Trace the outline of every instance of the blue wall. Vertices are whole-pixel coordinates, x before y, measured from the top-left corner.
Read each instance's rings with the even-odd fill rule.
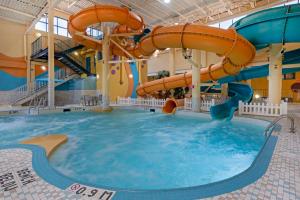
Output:
[[[27,80],[26,78],[20,77],[15,77],[1,70],[0,71],[0,91],[5,91],[12,90],[22,85],[26,84]]]
[[[96,77],[88,77],[84,79],[80,78],[76,79],[73,79],[61,85],[56,87],[56,90],[61,91],[78,90],[96,90]]]

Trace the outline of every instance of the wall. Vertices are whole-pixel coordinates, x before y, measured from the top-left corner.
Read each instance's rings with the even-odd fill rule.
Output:
[[[21,85],[26,84],[26,63],[24,55],[24,34],[26,27],[23,25],[12,22],[6,20],[0,19],[1,28],[0,29],[0,61],[0,91],[6,91],[11,90]]]
[[[157,57],[153,57],[153,55],[148,61],[148,75],[153,75],[157,74],[158,71],[165,70],[169,71],[169,51],[165,51],[160,53]],[[175,60],[176,71],[182,72],[191,70],[192,65],[182,56],[182,50],[180,49],[176,49]],[[220,58],[214,53],[207,53],[207,61],[208,67],[210,64],[214,64],[220,61]]]
[[[268,95],[268,78],[266,77],[262,78],[251,79],[251,86],[252,87],[254,91],[254,95],[257,94],[261,96],[262,97],[267,97]],[[296,75],[295,79],[289,80],[282,80],[282,98],[290,98],[294,101],[297,101],[297,97],[296,99],[297,94],[292,92],[291,87],[292,85],[297,82],[300,82],[300,72],[297,72]]]

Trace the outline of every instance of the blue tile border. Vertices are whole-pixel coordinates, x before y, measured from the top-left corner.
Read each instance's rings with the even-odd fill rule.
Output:
[[[82,182],[79,183],[93,187],[99,188],[103,188],[116,191],[116,193],[113,198],[115,200],[166,200],[171,200],[178,199],[185,200],[205,198],[219,195],[237,190],[254,182],[264,175],[269,165],[278,139],[276,136],[270,136],[266,141],[259,153],[249,168],[243,172],[230,178],[220,181],[208,184],[198,186],[175,189],[159,190],[128,190],[113,188],[109,188]],[[30,150],[33,152],[32,161],[33,168],[38,175],[47,182],[63,190],[78,181],[72,179],[55,170],[49,163],[44,149],[35,145],[29,145],[17,144],[15,145],[2,146],[0,149],[18,148],[22,148]]]

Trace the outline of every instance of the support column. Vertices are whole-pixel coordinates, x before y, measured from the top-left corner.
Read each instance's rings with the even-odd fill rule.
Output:
[[[102,49],[103,64],[102,67],[102,106],[103,110],[108,110],[109,108],[109,103],[110,99],[109,94],[109,84],[108,86],[109,81],[108,70],[109,72],[109,67],[110,51],[109,47],[110,45],[110,39],[109,37],[110,31],[109,27],[104,27],[103,30],[103,36],[104,34]]]
[[[53,108],[55,105],[55,85],[54,78],[55,80],[54,63],[54,32],[53,21],[54,15],[53,0],[48,0],[48,107]]]
[[[281,44],[277,44],[275,45],[271,45],[270,52],[269,74],[268,81],[268,93],[269,101],[274,104],[280,104],[281,100],[282,82],[282,53],[281,55],[282,46]]]
[[[170,76],[172,76],[176,74],[176,70],[175,59],[176,49],[174,48],[170,48],[169,53],[169,68]]]
[[[202,65],[201,61],[203,56],[201,51],[199,50],[193,50],[192,53],[192,57],[193,61],[199,66],[192,66],[192,111],[195,112],[200,112],[201,108],[201,104],[200,87],[200,70]]]

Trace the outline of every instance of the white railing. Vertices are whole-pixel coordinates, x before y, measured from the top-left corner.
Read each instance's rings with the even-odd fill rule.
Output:
[[[278,104],[266,103],[245,103],[241,101],[239,101],[239,114],[255,115],[266,116],[278,116],[280,115],[287,114],[287,102],[282,101],[278,106]]]
[[[201,110],[204,111],[210,111],[211,106],[214,106],[215,104],[215,99],[211,99],[213,100],[201,100],[200,105],[201,103]],[[192,99],[189,98],[185,98],[184,101],[184,109],[187,110],[192,110]]]
[[[135,106],[152,107],[163,107],[166,101],[165,99],[158,99],[150,98],[152,99],[137,98],[133,98],[127,97],[129,98],[123,97],[118,97],[117,100],[116,104],[118,105],[129,106]]]
[[[116,104],[118,105],[125,106],[134,106],[153,107],[163,107],[166,101],[165,99],[156,99],[152,98],[146,99],[142,98],[118,97],[117,100]],[[201,101],[201,110],[206,111],[210,111],[210,107],[214,105],[215,105],[215,100],[213,99],[210,101]],[[183,109],[187,110],[191,110],[192,108],[192,100],[187,98],[184,99],[184,104]]]
[[[35,80],[35,81],[33,84],[31,89],[29,91],[27,84],[21,86],[11,91],[12,93],[10,100],[11,98],[11,103],[15,103],[17,101],[21,99],[29,96],[34,94],[35,93],[40,91],[48,86],[48,81],[46,80]],[[62,81],[67,78],[73,74],[67,74],[65,70],[63,69],[58,69],[60,70],[55,71],[55,80],[62,80]],[[45,78],[47,78],[46,76]]]

